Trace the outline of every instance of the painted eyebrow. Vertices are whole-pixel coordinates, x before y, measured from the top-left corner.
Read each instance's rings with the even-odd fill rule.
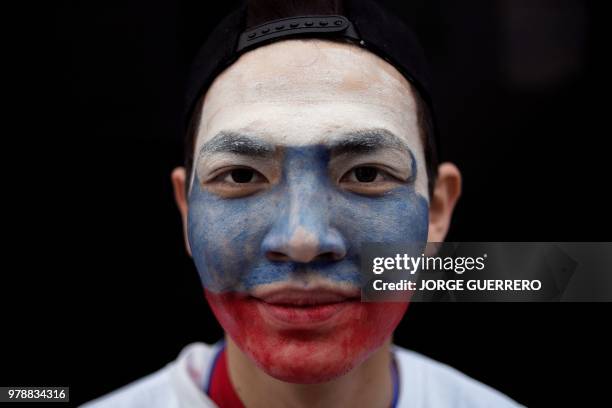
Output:
[[[389,148],[401,151],[414,158],[414,156],[411,150],[404,141],[393,133],[385,129],[362,129],[349,132],[336,138],[327,144],[332,155],[339,155],[347,153],[358,154],[370,153],[382,149]]]
[[[262,157],[267,157],[272,155],[275,151],[275,147],[272,145],[256,137],[231,131],[221,131],[210,140],[203,144],[199,150],[198,157],[214,153],[230,153],[240,155]]]
[[[376,129],[358,129],[338,136],[326,144],[332,155],[351,154],[364,154],[387,148],[398,150],[405,153],[413,159],[414,154],[404,141],[387,129]],[[222,131],[201,146],[197,158],[214,153],[225,153],[266,158],[272,156],[276,150],[274,145],[253,136],[231,131]]]

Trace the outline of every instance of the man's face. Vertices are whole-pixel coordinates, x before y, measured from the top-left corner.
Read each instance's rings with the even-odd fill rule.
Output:
[[[342,375],[361,363],[389,338],[407,308],[407,303],[361,303],[359,297],[362,281],[359,253],[361,243],[427,241],[428,228],[427,176],[414,99],[410,85],[392,66],[372,54],[353,45],[313,39],[280,41],[247,53],[215,80],[206,94],[195,149],[195,159],[188,202],[188,237],[191,251],[205,289],[206,297],[221,325],[240,349],[268,374],[282,380],[301,383],[317,383]]]

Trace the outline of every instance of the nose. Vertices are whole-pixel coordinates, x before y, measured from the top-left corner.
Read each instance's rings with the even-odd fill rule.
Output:
[[[330,224],[331,217],[329,200],[324,186],[315,186],[317,181],[313,180],[307,189],[303,183],[295,188],[290,188],[281,204],[278,218],[262,242],[262,249],[269,260],[276,261],[290,261],[304,263],[315,261],[337,261],[345,257],[347,250],[347,245],[339,231]]]

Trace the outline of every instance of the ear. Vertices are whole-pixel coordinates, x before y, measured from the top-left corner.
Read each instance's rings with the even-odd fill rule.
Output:
[[[461,175],[459,169],[453,164],[449,162],[441,163],[438,169],[438,175],[435,184],[433,194],[430,200],[428,242],[443,242],[449,228],[454,208],[457,201],[461,193]]]
[[[188,207],[186,191],[186,172],[184,167],[178,167],[173,170],[171,177],[174,193],[174,197],[182,219],[184,240],[186,249],[189,255],[192,256],[187,234],[187,221]]]

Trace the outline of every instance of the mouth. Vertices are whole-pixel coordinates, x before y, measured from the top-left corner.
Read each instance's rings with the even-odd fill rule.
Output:
[[[357,307],[360,303],[360,290],[354,289],[321,287],[305,289],[287,287],[283,288],[275,288],[271,290],[259,290],[252,295],[260,312],[266,321],[281,329],[311,329],[320,326],[330,324],[348,308]]]

